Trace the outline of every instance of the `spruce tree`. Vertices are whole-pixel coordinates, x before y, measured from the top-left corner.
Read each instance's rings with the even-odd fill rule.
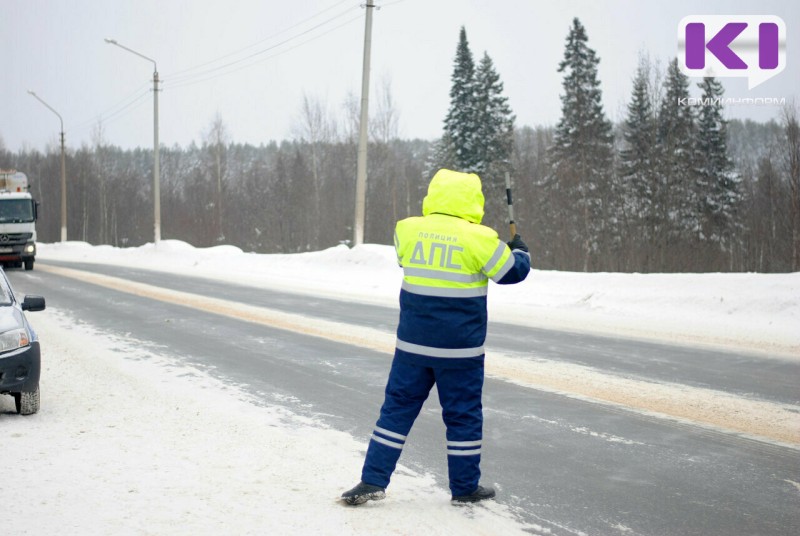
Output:
[[[628,105],[627,116],[622,126],[624,146],[620,153],[620,175],[622,180],[620,196],[623,201],[622,212],[619,217],[637,232],[633,234],[636,250],[643,250],[645,258],[639,269],[651,270],[649,256],[650,244],[659,227],[657,208],[654,203],[660,189],[655,169],[658,156],[656,148],[656,121],[652,103],[652,93],[649,64],[641,61],[634,79],[631,100]],[[635,245],[629,243],[628,250]]]
[[[444,122],[444,134],[442,140],[442,151],[445,156],[451,158],[459,170],[472,172],[477,170],[479,159],[477,152],[477,138],[478,120],[475,105],[475,68],[472,54],[469,47],[465,28],[461,26],[453,72],[451,78],[452,84],[450,92],[450,107]]]
[[[475,96],[476,128],[476,165],[475,170],[479,173],[486,173],[495,165],[498,171],[504,171],[508,169],[513,148],[513,141],[514,117],[508,104],[508,100],[503,94],[503,85],[491,59],[485,52],[476,72]]]
[[[503,94],[503,85],[490,57],[486,52],[476,69],[467,39],[466,30],[461,27],[454,65],[450,95],[450,106],[444,122],[444,131],[441,139],[433,146],[426,165],[425,174],[429,177],[438,169],[444,167],[461,171],[477,173],[482,179],[487,206],[488,224],[494,226],[502,223],[505,172],[511,170],[511,159],[514,143],[514,118],[507,99]]]
[[[476,133],[475,162],[474,171],[481,176],[486,203],[487,223],[497,229],[503,221],[503,212],[505,181],[505,173],[512,173],[511,157],[514,145],[514,116],[508,103],[508,99],[503,94],[503,84],[488,53],[485,53],[476,71],[475,90]]]
[[[553,173],[552,184],[559,194],[562,204],[555,217],[561,219],[560,226],[566,233],[565,250],[573,250],[572,256],[580,263],[572,266],[588,270],[603,241],[607,239],[605,218],[609,209],[610,196],[609,191],[612,177],[613,139],[611,122],[605,117],[601,100],[602,94],[598,77],[599,59],[593,49],[589,48],[585,27],[575,18],[566,41],[564,58],[557,71],[564,74],[562,104],[562,116],[556,128],[554,143],[550,153]]]
[[[697,211],[696,175],[694,169],[695,156],[693,147],[696,131],[692,109],[686,103],[689,96],[689,80],[680,70],[677,59],[673,59],[668,66],[665,80],[664,97],[659,108],[658,119],[658,148],[659,154],[657,170],[659,190],[653,204],[660,209],[660,230],[654,238],[661,257],[661,269],[686,269],[690,260],[677,258],[671,254],[676,245],[689,243],[696,235],[699,230],[699,219]]]
[[[733,169],[733,164],[728,154],[726,124],[722,114],[721,98],[724,92],[721,83],[712,77],[707,77],[699,84],[702,94],[698,123],[696,143],[697,183],[702,238],[718,245],[722,251],[730,252],[737,223],[737,210],[741,200],[740,179]]]
[[[627,116],[622,126],[625,145],[620,154],[620,171],[627,184],[626,190],[632,194],[629,211],[633,213],[636,219],[643,220],[649,217],[655,186],[652,176],[655,162],[656,124],[651,102],[649,74],[645,66],[640,64],[634,80],[631,100],[627,108]]]

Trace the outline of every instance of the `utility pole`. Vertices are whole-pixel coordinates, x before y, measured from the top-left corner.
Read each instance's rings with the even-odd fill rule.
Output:
[[[365,221],[367,166],[367,147],[368,105],[370,58],[372,23],[372,13],[374,6],[374,0],[367,0],[366,9],[365,33],[363,59],[361,103],[359,131],[359,139],[357,161],[356,198],[353,246],[363,244]]]
[[[154,100],[154,244],[157,246],[161,239],[161,219],[160,196],[160,154],[158,108],[158,87],[159,79],[155,61],[154,64],[153,82]]]
[[[159,136],[158,105],[158,87],[159,79],[156,61],[133,50],[120,44],[116,40],[106,38],[105,42],[119,47],[144,59],[154,64],[153,81],[154,103],[154,169],[153,176],[154,184],[153,188],[154,194],[154,242],[156,246],[161,240],[160,180]]]
[[[61,242],[67,242],[67,213],[66,190],[65,155],[65,135],[62,116],[59,113],[38,96],[35,92],[28,90],[28,93],[38,100],[55,114],[59,118],[61,126],[60,134],[61,154],[61,160],[60,164],[61,170]]]

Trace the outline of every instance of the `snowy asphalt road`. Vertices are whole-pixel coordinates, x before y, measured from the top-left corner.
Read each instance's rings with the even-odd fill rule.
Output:
[[[632,411],[487,379],[484,403],[486,417],[483,468],[486,482],[498,485],[501,501],[516,507],[521,518],[555,534],[791,534],[800,532],[800,476],[797,450]],[[153,351],[178,357],[259,395],[267,404],[284,404],[295,411],[321,416],[327,424],[367,440],[376,419],[391,355],[270,328],[103,288],[39,270],[32,272],[8,270],[17,292],[46,295],[48,305],[105,331],[136,337]],[[568,360],[620,375],[706,387],[766,400],[797,404],[800,391],[800,363],[789,361],[502,325],[491,325],[488,346],[520,352],[532,348],[549,359]],[[276,293],[203,280],[123,268],[47,262],[164,287],[393,332],[398,313],[393,309]],[[401,462],[417,470],[433,473],[446,487],[444,433],[435,396],[431,397],[413,431]]]

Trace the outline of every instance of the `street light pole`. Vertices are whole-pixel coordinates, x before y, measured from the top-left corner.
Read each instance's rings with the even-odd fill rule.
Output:
[[[54,113],[59,118],[61,126],[60,134],[61,152],[61,160],[60,164],[61,168],[61,242],[67,242],[67,213],[66,190],[65,155],[65,135],[62,116],[33,91],[29,90],[27,92],[39,101]]]
[[[115,40],[106,38],[104,42],[117,46],[154,64],[153,81],[154,103],[154,182],[153,191],[154,189],[154,242],[157,246],[161,239],[160,181],[159,135],[158,106],[158,90],[159,79],[156,61],[133,50],[120,44]]]

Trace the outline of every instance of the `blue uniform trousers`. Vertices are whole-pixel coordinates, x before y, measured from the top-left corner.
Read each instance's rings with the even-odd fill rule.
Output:
[[[382,487],[387,487],[411,428],[434,384],[436,384],[446,429],[448,468],[451,492],[455,496],[471,494],[477,488],[480,477],[480,458],[482,435],[482,408],[481,399],[484,376],[483,364],[469,368],[452,368],[420,366],[395,358],[393,362],[385,392],[385,399],[372,437],[370,441],[362,473],[362,482]]]

